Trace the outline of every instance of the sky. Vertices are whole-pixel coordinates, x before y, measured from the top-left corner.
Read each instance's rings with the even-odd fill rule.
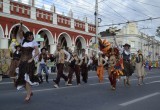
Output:
[[[160,17],[160,0],[98,0],[98,17],[102,19],[102,21],[99,25],[99,26],[113,24],[125,23],[128,21],[142,20],[144,19]],[[42,8],[43,4],[46,10],[50,10],[51,5],[54,5],[56,8],[56,13],[62,14],[68,16],[69,11],[72,10],[74,18],[82,20],[84,20],[84,17],[87,17],[88,22],[94,24],[95,20],[94,14],[95,10],[95,1],[97,0],[35,0],[36,7]],[[140,22],[138,22],[138,27],[140,31],[150,36],[155,36],[157,27],[160,26],[160,19],[155,19],[157,20],[151,20]],[[108,26],[104,26],[106,27],[101,27],[100,26],[99,31],[103,31],[110,27]],[[119,28],[120,28],[124,26],[125,24],[121,25],[114,25]],[[26,3],[27,5],[29,0],[21,0],[21,1]],[[18,0],[14,0],[16,1]]]

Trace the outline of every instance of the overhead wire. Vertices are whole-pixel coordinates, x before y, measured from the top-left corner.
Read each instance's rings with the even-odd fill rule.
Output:
[[[113,1],[117,2],[119,4],[120,4],[126,7],[131,10],[136,11],[134,12],[140,13],[148,17],[152,17],[150,16],[149,16],[146,14],[142,12],[140,12],[135,9],[125,5],[121,3],[116,0]],[[115,4],[113,2],[111,3]]]
[[[147,5],[152,6],[158,8],[160,8],[160,6],[155,5],[146,3],[144,2],[133,0],[132,1],[136,2]]]
[[[114,24],[102,25],[98,27],[101,27],[107,26],[118,25],[125,24],[135,22],[140,22],[144,21],[153,20],[160,19],[160,17],[156,17],[154,18],[150,18],[138,20],[136,20],[125,22]]]
[[[105,4],[112,10],[117,14],[123,18],[124,19],[128,21],[130,21],[128,19],[123,16],[111,7],[107,4],[104,2],[104,4]]]

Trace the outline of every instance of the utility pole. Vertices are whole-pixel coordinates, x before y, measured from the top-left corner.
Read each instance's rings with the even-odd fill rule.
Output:
[[[97,46],[98,44],[98,0],[96,0],[95,3],[95,21],[96,31],[95,42]],[[98,46],[96,49],[97,53],[98,51]]]

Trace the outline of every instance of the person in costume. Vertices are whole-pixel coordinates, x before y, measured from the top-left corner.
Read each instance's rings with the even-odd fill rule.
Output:
[[[80,59],[77,54],[78,53],[74,52],[69,62],[71,63],[69,65],[70,69],[69,67],[68,81],[68,85],[67,83],[68,86],[72,85],[72,81],[73,73],[75,72],[76,77],[77,85],[80,85]]]
[[[116,89],[116,79],[120,77],[119,76],[123,75],[122,69],[124,68],[123,66],[123,62],[120,56],[118,48],[114,47],[111,47],[111,45],[107,40],[103,40],[103,42],[100,38],[99,40],[99,47],[100,49],[104,54],[105,55],[108,57],[108,77],[111,85],[111,89],[114,90]]]
[[[98,62],[97,71],[97,75],[99,79],[99,83],[102,83],[104,78],[104,65],[106,65],[107,61],[102,57],[102,53],[99,53]]]
[[[136,62],[136,71],[138,78],[138,85],[144,84],[144,80],[143,82],[144,76],[144,58],[142,53],[141,50],[139,50],[137,51]]]
[[[14,83],[14,86],[16,86],[16,82],[18,71],[15,70],[18,70],[19,63],[21,55],[21,50],[20,52],[21,46],[19,45],[17,45],[14,47],[11,48],[15,50],[11,51],[13,52],[12,58],[10,66],[9,73],[10,78],[12,78]]]
[[[42,75],[42,70],[45,72],[46,76],[46,82],[49,83],[48,78],[49,74],[47,66],[47,60],[48,60],[46,51],[47,49],[46,48],[42,48],[41,50],[41,54],[39,56],[39,61],[38,59],[39,63],[38,74],[40,78],[40,82],[42,83],[43,82]]]
[[[86,53],[85,54],[85,49],[82,49],[82,55],[80,59],[81,59],[80,66],[81,64],[81,69],[82,81],[85,83],[87,83],[88,77],[88,67],[90,64],[90,60]]]
[[[61,76],[65,81],[67,85],[67,83],[68,79],[66,75],[63,73],[64,63],[69,61],[70,57],[70,55],[66,50],[62,49],[61,45],[59,42],[57,45],[57,49],[55,53],[54,54],[54,55],[56,59],[57,73],[57,78],[54,80],[53,80],[55,84],[54,85],[55,88],[59,88],[59,84]],[[67,57],[65,61],[65,54]]]
[[[124,84],[126,87],[126,85],[130,86],[130,77],[133,73],[134,71],[133,67],[131,63],[131,57],[130,48],[131,46],[130,45],[126,43],[125,46],[124,44],[122,49],[118,44],[116,40],[116,38],[114,35],[114,39],[115,43],[123,57],[123,62],[124,68],[123,72],[126,77],[124,80]]]
[[[25,101],[29,102],[28,101],[32,98],[31,97],[33,94],[31,88],[32,85],[38,85],[39,83],[38,75],[37,77],[35,74],[35,64],[34,59],[39,53],[38,47],[38,43],[35,41],[34,40],[33,33],[29,31],[27,31],[24,35],[24,36],[23,38],[23,34],[19,34],[21,39],[21,54],[19,68],[19,73],[18,78],[16,82],[16,85],[18,90],[23,87],[25,87],[26,91],[27,95],[26,93]],[[32,54],[33,50],[35,50],[35,52],[34,57]],[[19,28],[22,29],[22,21],[21,24]]]

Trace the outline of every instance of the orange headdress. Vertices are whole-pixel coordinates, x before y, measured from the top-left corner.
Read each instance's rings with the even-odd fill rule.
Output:
[[[99,43],[99,45],[100,51],[104,52],[102,53],[106,55],[111,46],[110,42],[106,41],[108,40],[103,40],[103,41],[99,38],[98,37]]]

